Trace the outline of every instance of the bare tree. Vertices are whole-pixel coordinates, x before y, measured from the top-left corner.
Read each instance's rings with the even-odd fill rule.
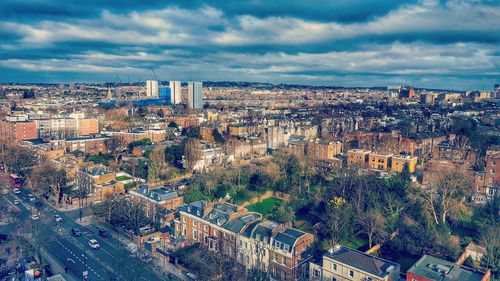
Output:
[[[438,176],[436,180],[428,186],[430,187],[421,193],[421,197],[428,206],[436,224],[445,224],[448,217],[452,212],[460,211],[460,208],[464,206],[465,201],[472,190],[472,185],[471,180],[466,171],[448,171]]]
[[[358,222],[360,229],[360,233],[367,235],[369,248],[373,247],[373,242],[378,243],[384,240],[388,233],[385,231],[386,221],[383,215],[380,211],[376,210],[369,210],[359,217]]]
[[[66,172],[53,166],[53,165],[48,162],[45,162],[35,168],[33,176],[34,184],[35,189],[41,190],[43,194],[53,193],[56,206],[59,206],[60,201],[62,193],[62,189],[66,186],[67,180]]]
[[[199,142],[197,139],[193,138],[189,138],[186,143],[185,146],[185,154],[184,152],[186,168],[190,169],[188,170],[193,170],[194,166],[196,162],[200,157],[201,156],[201,152],[199,146]]]

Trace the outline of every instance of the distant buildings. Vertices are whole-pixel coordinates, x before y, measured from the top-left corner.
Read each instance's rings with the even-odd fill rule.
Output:
[[[172,105],[181,103],[182,99],[181,98],[181,81],[170,81],[171,99],[171,103]]]
[[[157,97],[159,96],[159,92],[158,81],[156,80],[147,80],[146,83],[146,96],[149,97]]]
[[[195,109],[201,109],[203,105],[202,104],[202,82],[189,82],[188,85],[188,108]]]

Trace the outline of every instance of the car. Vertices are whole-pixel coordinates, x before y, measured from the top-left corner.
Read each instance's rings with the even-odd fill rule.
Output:
[[[35,201],[36,199],[34,195],[30,194],[27,195],[27,196],[30,202],[31,201]]]
[[[14,206],[15,205],[19,205],[20,203],[20,201],[16,199],[13,201]]]
[[[14,188],[13,191],[14,194],[20,194],[21,193],[20,189],[16,188]]]
[[[148,238],[146,243],[151,244],[158,242],[160,242],[160,237],[150,237],[149,240]]]
[[[58,215],[55,215],[53,216],[55,221],[58,222],[62,222],[62,218]]]
[[[7,189],[3,189],[2,192],[2,194],[6,195],[7,193],[8,195],[8,190]]]
[[[109,236],[109,232],[107,230],[103,229],[99,229],[98,233],[99,235],[99,236],[103,237],[107,237]]]
[[[100,247],[100,246],[97,241],[98,240],[92,239],[88,241],[88,243],[91,248],[95,249],[99,249]]]
[[[35,202],[35,207],[40,210],[41,209],[43,208],[44,204],[44,203],[40,201],[36,201],[38,202]]]
[[[36,214],[32,214],[34,215],[31,215],[31,219],[34,220],[38,220],[39,218],[40,217]]]
[[[82,231],[81,233],[80,229],[76,228],[72,228],[71,231],[74,236],[79,237],[82,235]]]

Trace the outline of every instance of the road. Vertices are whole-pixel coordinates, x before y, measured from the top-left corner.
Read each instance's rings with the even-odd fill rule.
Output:
[[[12,203],[16,198],[22,203],[16,206],[21,210],[19,220],[29,220],[31,224],[31,233],[34,239],[41,242],[42,247],[62,264],[66,265],[69,271],[82,280],[127,280],[156,281],[165,280],[158,277],[149,266],[130,254],[119,241],[111,237],[104,238],[97,235],[98,229],[93,227],[83,228],[75,222],[79,211],[61,212],[45,203],[42,209],[38,210],[35,206],[35,202],[41,202],[37,197],[35,201],[29,201],[27,190],[21,189],[21,194],[14,194],[9,186],[9,194],[3,196]],[[92,239],[97,240],[101,248],[97,250],[91,248],[87,243]],[[79,228],[83,233],[81,237],[75,237],[71,235],[71,228]],[[29,215],[37,213],[41,218],[37,220],[31,220]],[[62,217],[62,222],[56,222],[53,217],[57,214]],[[84,278],[84,272],[87,272],[87,279]]]

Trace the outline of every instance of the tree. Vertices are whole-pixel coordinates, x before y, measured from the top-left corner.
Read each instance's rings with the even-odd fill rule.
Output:
[[[430,184],[428,190],[421,192],[421,198],[427,203],[436,224],[441,224],[445,225],[449,215],[454,212],[459,212],[461,207],[464,207],[465,201],[472,189],[471,179],[467,176],[466,171],[448,171],[438,177],[434,182]]]
[[[151,139],[147,138],[142,139],[137,141],[130,142],[128,145],[129,152],[131,152],[134,147],[139,146],[147,145],[151,145],[152,143]]]
[[[352,223],[353,215],[352,208],[348,202],[344,199],[340,197],[334,197],[328,202],[327,207],[327,212],[323,216],[323,223],[326,227],[332,241],[332,245],[346,239],[350,232]]]
[[[57,168],[47,162],[45,162],[37,167],[34,171],[33,177],[34,185],[35,189],[40,191],[47,196],[51,192],[54,196],[56,206],[59,206],[60,200],[62,197],[63,188],[65,188],[67,183],[67,177],[65,171]]]
[[[178,129],[179,128],[178,124],[174,121],[170,121],[168,125],[167,126],[167,127],[172,128]]]
[[[290,223],[294,221],[295,219],[295,211],[287,204],[281,204],[273,215],[273,220],[277,221],[279,223]]]
[[[172,166],[179,167],[177,168],[182,168],[182,157],[184,154],[184,144],[181,144],[177,145],[172,145],[168,147],[165,148],[165,160]]]
[[[496,224],[497,225],[489,225],[483,228],[481,235],[481,243],[485,246],[487,253],[483,258],[483,262],[486,268],[492,268],[493,270],[498,272],[500,269],[500,225]]]
[[[199,146],[199,142],[197,139],[193,138],[189,138],[186,143],[185,147],[184,154],[185,167],[190,170],[192,171],[196,162],[200,158],[201,154],[201,152]]]
[[[360,233],[367,235],[369,248],[373,247],[373,242],[378,243],[384,240],[388,233],[385,231],[386,221],[382,213],[378,210],[369,210],[358,218],[358,224],[360,227]]]
[[[218,129],[214,128],[212,131],[212,136],[213,136],[216,143],[223,144],[225,143],[225,140],[223,136],[219,133]]]
[[[116,137],[111,137],[107,139],[106,138],[105,144],[108,151],[114,158],[117,163],[118,159],[121,154],[126,146],[124,140],[124,139]]]
[[[164,152],[159,149],[154,149],[150,154],[148,158],[148,181],[153,183],[157,181],[159,179],[162,167],[165,165],[165,156]]]
[[[165,114],[163,109],[159,109],[157,112],[157,116],[160,118],[164,118],[164,116]]]
[[[26,148],[17,146],[11,147],[6,146],[2,155],[3,157],[3,161],[7,167],[9,172],[16,174],[20,176],[29,176],[33,168],[37,164],[37,159],[33,152]]]

